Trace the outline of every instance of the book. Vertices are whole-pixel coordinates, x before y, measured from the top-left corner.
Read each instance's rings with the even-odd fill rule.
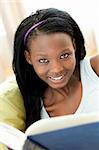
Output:
[[[14,150],[98,150],[99,148],[99,114],[98,112],[96,113],[82,114],[76,115],[78,114],[71,115],[61,116],[43,119],[40,120],[36,122],[29,127],[28,128],[25,133],[24,133],[13,127],[7,124],[0,122],[0,143],[2,143]]]

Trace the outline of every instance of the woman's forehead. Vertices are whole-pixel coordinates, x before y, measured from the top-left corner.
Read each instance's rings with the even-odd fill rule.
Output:
[[[31,48],[35,47],[33,48],[41,46],[39,47],[41,48],[42,47],[51,46],[49,47],[53,46],[53,47],[57,45],[58,46],[62,46],[67,44],[72,43],[72,39],[68,34],[64,33],[53,33],[49,34],[44,34],[38,35],[35,39],[31,39],[31,41],[30,45],[32,46],[30,46]]]
[[[55,52],[57,56],[58,55],[65,51],[68,51],[69,49],[73,49],[73,43],[71,39],[71,37],[66,34],[62,33],[63,34],[56,33],[58,34],[45,35],[37,36],[39,37],[34,40],[32,42],[31,40],[31,44],[30,48],[31,54],[36,55],[34,56],[38,55],[38,56],[40,55],[44,56],[46,55],[50,55],[48,54],[53,55]]]

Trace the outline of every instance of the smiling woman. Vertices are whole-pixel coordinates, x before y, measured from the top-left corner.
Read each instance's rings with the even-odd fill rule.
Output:
[[[65,11],[60,10],[55,8],[48,8],[44,9],[38,10],[33,14],[22,20],[15,33],[14,42],[14,46],[13,63],[12,63],[15,76],[12,80],[6,82],[1,89],[0,98],[0,106],[4,106],[10,108],[7,113],[5,110],[1,109],[2,114],[4,114],[0,116],[1,121],[9,123],[9,124],[18,128],[23,131],[30,125],[38,120],[48,117],[53,117],[67,115],[71,114],[88,113],[93,112],[99,110],[99,99],[98,101],[99,93],[99,69],[97,64],[99,64],[99,55],[89,58],[85,58],[86,54],[85,43],[83,35],[79,27],[73,18]],[[10,86],[10,91],[8,90]],[[4,98],[6,94],[6,99]],[[6,101],[8,103],[3,103]],[[5,89],[4,92],[2,89]]]
[[[74,71],[76,62],[75,57],[75,49],[76,49],[74,40],[67,34],[65,33],[54,33],[47,34],[39,33],[39,36],[33,40],[29,46],[29,51],[25,51],[26,60],[27,60],[29,64],[33,65],[33,69],[34,68],[37,75],[50,86],[54,88],[60,88],[66,85],[71,76]]]
[[[31,15],[22,21],[17,30],[15,35],[14,44],[13,71],[14,70],[19,88],[23,97],[24,102],[26,111],[26,126],[27,126],[43,117],[41,115],[42,107],[42,103],[45,108],[46,112],[50,117],[55,116],[71,114],[76,113],[82,101],[88,101],[87,100],[88,95],[83,99],[83,97],[86,92],[84,89],[86,87],[86,83],[84,86],[83,75],[85,79],[87,76],[87,72],[83,72],[84,64],[86,63],[87,70],[90,70],[91,66],[90,62],[84,58],[86,54],[84,40],[83,36],[77,24],[73,19],[67,12],[63,11],[54,8],[50,8],[46,9],[42,9]],[[95,72],[91,70],[92,73],[95,79],[98,85],[99,80],[98,76],[97,67],[95,67]],[[94,104],[94,98],[97,94],[97,89],[94,94],[90,96]],[[96,63],[95,59],[92,58],[91,61],[92,62]],[[86,82],[93,82],[91,80]],[[90,93],[90,86],[88,93]],[[82,113],[87,112],[83,110]],[[95,110],[99,109],[97,107]]]
[[[0,10],[1,18],[3,22],[3,28],[0,33],[0,82],[4,81],[8,76],[12,74],[12,50],[14,51],[13,62],[13,69],[16,75],[0,85],[0,121],[7,123],[15,127],[24,132],[27,127],[34,122],[40,119],[48,117],[59,116],[71,114],[88,113],[93,112],[99,110],[99,103],[98,99],[99,95],[99,66],[98,68],[99,60],[99,56],[95,56],[90,58],[85,58],[85,46],[86,48],[86,56],[91,56],[99,51],[99,15],[98,11],[99,9],[99,0],[84,0],[82,1],[76,0],[76,2],[71,0],[60,0],[62,1],[53,0],[55,1],[45,0],[42,1],[36,0],[34,4],[33,1],[6,1],[0,0]],[[78,23],[82,30],[80,31],[78,26],[68,13],[64,12],[65,11],[69,12]],[[60,9],[45,9],[54,6]],[[14,40],[16,42],[12,43],[13,39],[14,32],[16,32]],[[4,147],[0,147],[0,150],[4,150]],[[39,8],[41,11],[34,11]],[[84,40],[81,32],[83,32]],[[27,18],[22,21],[20,21],[24,18]],[[16,29],[19,24],[19,26],[16,31]],[[2,35],[4,32],[4,36]]]

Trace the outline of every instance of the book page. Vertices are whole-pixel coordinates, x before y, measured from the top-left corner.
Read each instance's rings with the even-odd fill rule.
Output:
[[[16,150],[22,150],[22,148],[27,137],[26,136],[24,133],[13,127],[4,123],[0,123],[0,143],[7,145],[8,147],[13,149]]]
[[[71,127],[79,125],[86,124],[94,122],[99,122],[99,112],[95,112],[97,113],[82,114],[76,115],[78,114],[70,115],[62,116],[49,118],[40,120],[36,122],[27,129],[25,134],[28,135],[34,135],[39,133],[43,133],[49,131],[51,131],[59,129]]]

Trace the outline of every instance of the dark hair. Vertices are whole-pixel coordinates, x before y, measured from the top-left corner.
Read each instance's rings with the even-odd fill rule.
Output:
[[[49,9],[44,9],[36,11],[36,13],[31,15],[22,21],[17,30],[15,35],[14,42],[14,49],[13,66],[14,74],[15,72],[17,82],[22,95],[24,100],[24,104],[26,109],[26,127],[27,127],[34,122],[40,119],[41,118],[40,114],[41,108],[41,97],[43,100],[43,94],[47,87],[46,83],[45,83],[36,75],[35,71],[32,66],[28,64],[25,58],[24,53],[25,49],[29,50],[29,42],[33,37],[37,36],[39,32],[42,32],[48,34],[52,33],[61,32],[66,33],[70,35],[73,40],[74,38],[76,45],[76,56],[77,66],[79,66],[80,60],[81,60],[85,57],[86,51],[85,53],[84,39],[82,34],[77,24],[73,19],[67,12],[63,11],[53,8],[47,8]],[[26,33],[33,25],[42,20],[45,20],[45,23],[44,23],[32,30],[29,34],[27,38],[27,41],[24,45],[24,37]]]

